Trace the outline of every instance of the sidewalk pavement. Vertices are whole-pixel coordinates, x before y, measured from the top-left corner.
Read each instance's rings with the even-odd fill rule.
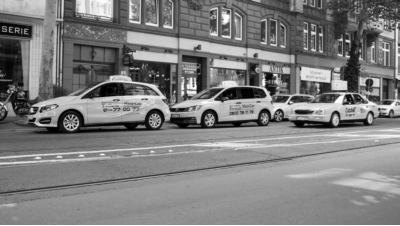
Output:
[[[30,126],[26,125],[26,123],[24,123],[24,117],[8,117],[1,121],[0,122],[0,130],[1,132],[8,131],[14,131],[30,129],[31,130],[37,130],[42,128],[37,128]]]

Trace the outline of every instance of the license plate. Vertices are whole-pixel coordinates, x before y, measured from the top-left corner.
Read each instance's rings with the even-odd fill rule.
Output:
[[[179,118],[181,116],[178,114],[172,114],[171,117],[174,118]]]
[[[297,120],[302,120],[300,121],[308,120],[308,117],[297,117]]]

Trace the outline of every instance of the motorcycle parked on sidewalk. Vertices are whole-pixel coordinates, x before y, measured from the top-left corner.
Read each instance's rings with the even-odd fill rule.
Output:
[[[9,85],[9,87],[7,91],[8,95],[8,96],[4,103],[0,102],[0,121],[4,120],[7,116],[9,111],[7,107],[7,105],[10,101],[14,111],[17,116],[21,117],[28,114],[31,106],[37,103],[38,102],[38,98],[31,100],[26,99],[26,95],[24,90],[16,84],[11,84],[13,85]]]

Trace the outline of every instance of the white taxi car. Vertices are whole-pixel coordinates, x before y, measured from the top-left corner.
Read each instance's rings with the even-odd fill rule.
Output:
[[[319,124],[327,124],[331,127],[337,127],[342,122],[363,122],[365,126],[373,124],[374,119],[379,116],[378,106],[374,103],[370,102],[358,93],[345,93],[328,93],[322,94],[308,104],[301,105],[292,109],[291,115],[289,116],[289,120],[299,127],[302,127],[305,123],[312,124],[314,123]]]
[[[277,94],[273,96],[272,95],[273,105],[273,120],[277,122],[281,122],[284,119],[288,119],[291,111],[293,107],[295,107],[301,104],[307,103],[315,99],[314,98],[314,97],[310,95],[302,94]]]
[[[264,88],[248,86],[234,86],[230,87],[217,87],[203,90],[191,99],[175,105],[171,109],[171,123],[177,124],[179,127],[184,128],[191,124],[199,124],[205,128],[209,128],[213,127],[218,123],[231,123],[235,126],[239,126],[243,123],[248,122],[256,122],[260,126],[267,126],[270,120],[271,114],[273,108],[272,103],[272,99],[267,90]]]
[[[126,76],[110,76],[109,81],[94,83],[84,87],[66,96],[39,102],[31,107],[28,117],[28,124],[46,128],[49,130],[59,130],[70,133],[79,131],[81,127],[113,125],[123,125],[129,129],[134,129],[140,124],[144,124],[146,128],[154,130],[160,129],[164,121],[170,120],[170,112],[164,95],[160,92],[156,86],[149,84],[136,82],[132,82],[130,78]]]
[[[378,105],[379,111],[381,116],[386,116],[392,118],[395,116],[399,116],[400,114],[400,102],[399,100],[387,99],[383,99]]]

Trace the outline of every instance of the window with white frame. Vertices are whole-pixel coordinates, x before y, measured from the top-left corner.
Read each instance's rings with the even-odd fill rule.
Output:
[[[282,24],[280,26],[280,46],[284,48],[286,47],[286,26]]]
[[[95,18],[95,17],[100,19],[109,20],[113,17],[113,0],[76,0],[76,13],[84,14],[79,16],[83,17],[96,19]]]
[[[305,50],[308,50],[308,23],[305,22],[304,24],[303,39],[303,46]]]
[[[277,21],[271,19],[270,22],[270,45],[273,46],[277,46]]]
[[[317,6],[318,8],[322,8],[322,0],[317,0]]]
[[[210,10],[210,35],[214,36],[218,36],[218,8],[214,8]]]
[[[129,22],[137,24],[144,24],[150,26],[157,26],[155,27],[161,26],[169,29],[173,29],[174,23],[174,0],[129,0]],[[144,11],[142,14],[142,5],[144,5]],[[161,15],[159,13],[161,10]],[[158,18],[161,16],[162,18]]]
[[[343,56],[343,34],[342,36],[341,34],[340,39],[338,39],[338,54],[339,56]]]
[[[318,35],[318,48],[319,52],[323,52],[323,35],[324,37],[323,27],[321,26],[319,26]]]
[[[267,20],[262,20],[261,23],[261,43],[266,44],[267,42],[266,38],[267,36]]]
[[[315,0],[310,0],[310,6],[311,6],[315,7]]]
[[[346,57],[349,57],[349,54],[351,46],[350,38],[350,34],[347,34],[346,32],[345,36],[344,53]]]
[[[382,42],[382,46],[383,58],[383,65],[386,66],[390,66],[390,44],[385,42]]]
[[[376,46],[375,48],[376,44],[377,43],[373,42],[371,48],[371,62],[376,62]]]
[[[222,37],[227,38],[231,38],[231,10],[229,9],[222,8],[221,18],[222,36]]]
[[[240,40],[242,40],[242,21],[243,21],[241,16],[239,14],[235,13],[235,39]]]
[[[316,26],[315,24],[311,24],[311,34],[310,43],[310,47],[312,51],[316,51]]]

